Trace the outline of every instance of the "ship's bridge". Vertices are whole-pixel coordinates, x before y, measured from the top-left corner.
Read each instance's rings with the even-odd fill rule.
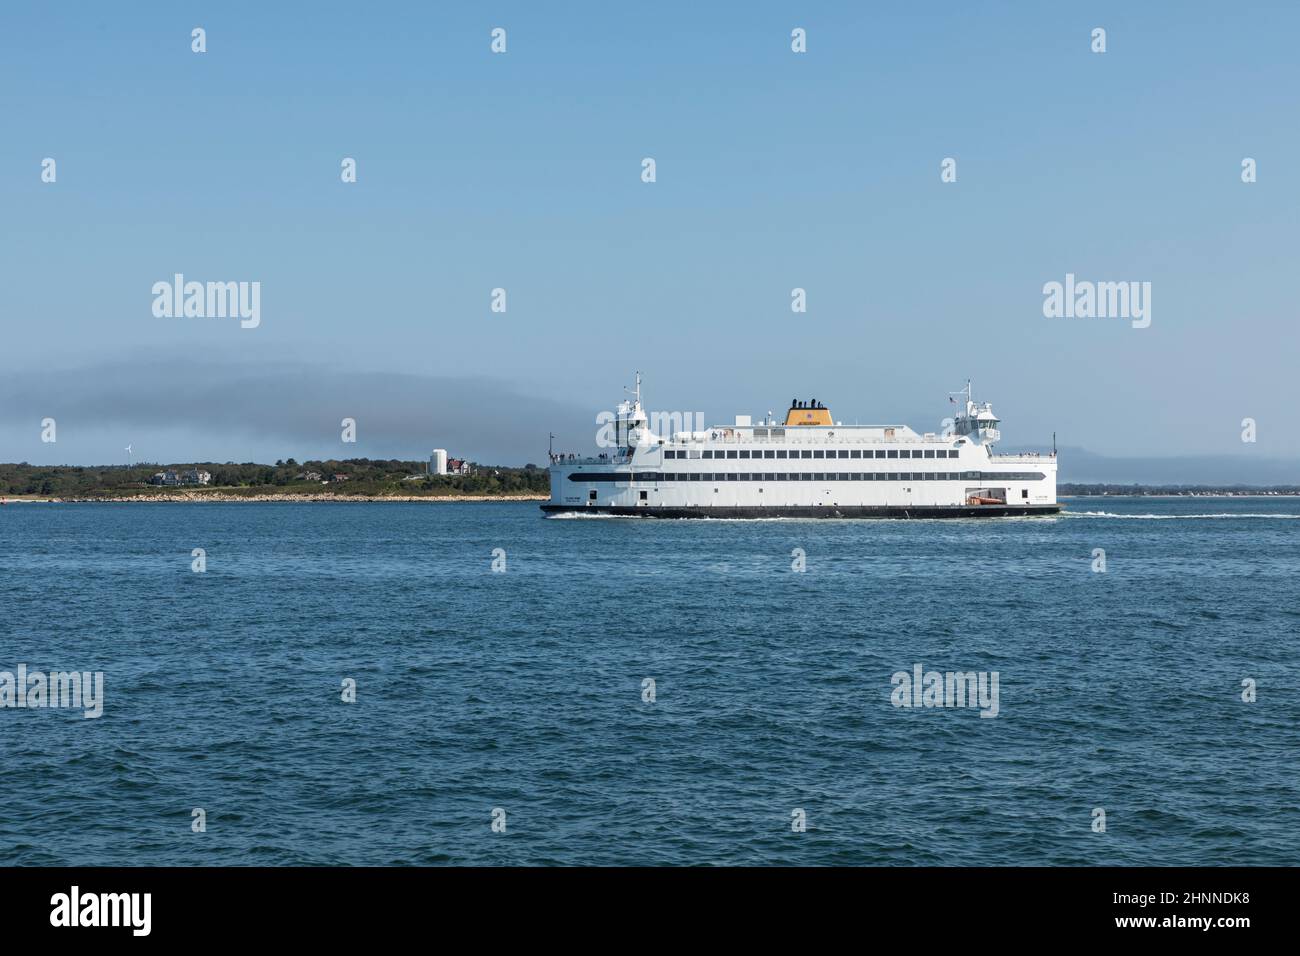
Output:
[[[991,445],[1000,440],[999,420],[993,412],[990,402],[976,403],[972,400],[969,380],[964,390],[955,394],[964,396],[963,412],[954,419],[953,433],[960,436],[966,436],[985,444]]]

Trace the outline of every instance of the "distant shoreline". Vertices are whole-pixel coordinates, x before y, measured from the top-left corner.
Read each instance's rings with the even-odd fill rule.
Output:
[[[1074,493],[1070,494],[1062,493],[1058,495],[1058,499],[1077,498],[1161,498],[1178,499],[1201,498],[1221,499],[1242,498],[1291,498],[1300,497],[1299,492],[1273,492],[1232,493],[1220,492],[1215,493],[1187,492],[1181,493],[1167,492],[1165,493],[1143,493],[1123,494],[1119,493],[1097,494]]]
[[[329,503],[364,502],[368,503],[447,502],[487,502],[542,501],[550,500],[548,495],[423,495],[419,496],[401,495],[343,495],[294,493],[280,494],[236,494],[195,492],[180,494],[152,494],[109,496],[50,497],[30,496],[0,496],[0,504],[45,503],[200,503],[208,502],[229,503],[287,502]]]

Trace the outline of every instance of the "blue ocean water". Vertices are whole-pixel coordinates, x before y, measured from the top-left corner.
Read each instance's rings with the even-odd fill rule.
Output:
[[[72,710],[0,709],[0,864],[1294,864],[1300,861],[1300,733],[1298,722],[1300,499],[1073,499],[1061,518],[952,521],[686,521],[541,518],[535,503],[395,504],[16,504],[0,508],[0,669],[103,671],[106,702],[98,720]],[[923,669],[999,672],[999,715],[982,719],[977,708],[895,708],[891,674]],[[207,571],[192,572],[192,548],[206,549]],[[206,833],[191,832],[193,808],[206,811]],[[345,678],[356,680],[356,703],[340,699]],[[1241,700],[1245,678],[1257,681],[1257,701]],[[492,831],[493,808],[505,810],[505,833]],[[1106,811],[1106,832],[1093,832],[1094,808]],[[1096,548],[1105,549],[1106,572],[1093,572]],[[504,549],[505,573],[491,570],[496,548]],[[806,833],[792,829],[794,810],[806,814]]]

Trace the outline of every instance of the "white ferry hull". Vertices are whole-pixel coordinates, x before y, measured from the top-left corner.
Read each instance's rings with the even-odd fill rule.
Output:
[[[923,519],[1045,516],[1058,514],[1061,510],[1060,504],[1020,506],[1007,505],[955,506],[930,505],[910,506],[664,506],[596,506],[551,504],[540,506],[548,515],[579,514],[672,519],[694,518],[733,519],[807,518],[854,519]]]
[[[649,429],[640,401],[639,380],[636,402],[624,402],[614,423],[612,451],[595,457],[551,454],[550,501],[540,507],[548,515],[580,513],[661,518],[952,518],[1053,515],[1062,510],[1056,499],[1056,453],[995,454],[991,448],[1000,436],[990,405],[973,403],[967,386],[964,410],[944,434],[920,434],[903,425],[845,425],[833,420],[828,409],[816,402],[793,403],[783,425],[770,421],[752,425],[748,416],[737,416],[736,425],[658,435]]]

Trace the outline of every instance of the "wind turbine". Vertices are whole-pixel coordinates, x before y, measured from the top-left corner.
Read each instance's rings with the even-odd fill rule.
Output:
[[[132,459],[132,444],[128,444],[124,449],[128,455],[128,468],[133,464]]]

